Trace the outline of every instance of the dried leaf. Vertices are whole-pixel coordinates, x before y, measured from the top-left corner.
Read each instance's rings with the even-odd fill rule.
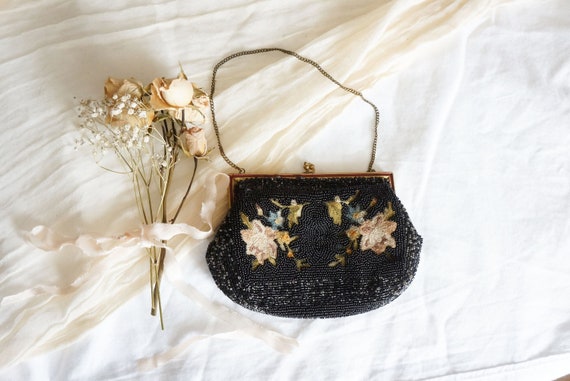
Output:
[[[327,206],[328,213],[329,215],[332,219],[334,224],[339,225],[341,225],[342,221],[342,205],[340,202],[336,201],[330,201],[325,203]]]
[[[246,215],[242,212],[240,212],[240,216],[243,223],[250,229],[252,228],[252,225],[247,215]]]
[[[310,267],[310,264],[306,262],[306,259],[299,259],[301,260],[296,260],[296,266],[298,270],[303,270],[301,269],[306,268]]]
[[[384,219],[387,220],[394,216],[395,214],[395,213],[392,207],[392,203],[388,201],[388,205],[386,209],[385,207],[383,214],[384,214]]]

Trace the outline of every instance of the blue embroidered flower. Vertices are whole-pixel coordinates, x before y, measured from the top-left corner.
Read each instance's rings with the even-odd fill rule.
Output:
[[[284,219],[282,216],[282,211],[281,209],[276,212],[269,212],[269,216],[267,217],[266,218],[271,225],[274,230],[278,230],[278,229],[283,227]]]
[[[366,209],[362,211],[360,205],[353,206],[349,205],[346,212],[346,216],[353,222],[360,224],[362,224],[367,213]]]

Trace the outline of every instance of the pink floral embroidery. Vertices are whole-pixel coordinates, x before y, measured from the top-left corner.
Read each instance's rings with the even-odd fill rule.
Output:
[[[360,225],[359,230],[361,235],[360,250],[371,250],[377,254],[381,254],[389,247],[396,248],[396,243],[394,238],[391,234],[396,230],[397,226],[396,222],[385,219],[384,213],[380,213],[370,220],[366,220]]]
[[[379,213],[370,219],[365,219],[372,207],[377,205],[378,200],[373,198],[366,209],[362,209],[360,205],[349,205],[358,197],[358,192],[344,203],[348,206],[344,214],[342,205],[338,196],[331,202],[326,202],[330,216],[335,224],[340,225],[343,220],[348,220],[352,224],[345,232],[348,239],[349,243],[342,253],[338,253],[334,256],[334,260],[327,265],[331,268],[339,265],[343,266],[347,265],[348,257],[356,251],[363,251],[370,250],[379,255],[385,252],[387,247],[396,248],[396,241],[392,235],[397,227],[397,223],[390,220],[395,214],[391,202],[388,202],[382,213]],[[339,202],[339,206],[335,205]]]
[[[248,229],[241,230],[241,235],[243,240],[246,244],[246,254],[255,256],[260,265],[266,260],[270,258],[274,260],[277,256],[277,245],[275,241],[276,237],[275,231],[269,227],[263,225],[260,220],[252,220]]]
[[[278,200],[271,199],[270,201],[275,205],[279,206],[279,210],[275,211],[270,211],[267,217],[262,208],[256,204],[256,211],[258,216],[266,220],[272,227],[267,226],[259,219],[250,220],[248,216],[242,212],[240,214],[241,221],[248,228],[240,231],[242,239],[246,244],[246,254],[256,257],[252,262],[252,270],[256,270],[260,266],[264,265],[266,259],[272,266],[277,266],[277,256],[279,250],[284,252],[287,258],[293,260],[296,267],[299,271],[310,266],[306,259],[300,259],[296,257],[296,249],[290,246],[299,237],[295,236],[291,236],[289,231],[285,230],[283,225],[285,221],[282,211],[286,210],[286,215],[290,227],[299,224],[304,204],[299,204],[293,199],[290,205],[283,205]]]

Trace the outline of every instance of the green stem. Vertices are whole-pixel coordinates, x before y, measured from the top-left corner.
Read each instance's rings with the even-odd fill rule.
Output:
[[[153,311],[151,311],[151,315],[156,315],[156,309],[158,309],[161,328],[164,331],[164,323],[162,307],[160,289],[161,280],[162,276],[164,259],[166,251],[165,248],[161,248],[158,261],[158,267],[155,262],[155,268],[156,272],[154,280],[154,287],[152,288],[153,306]]]
[[[166,248],[162,247],[158,255],[157,261],[155,262],[156,274],[154,280],[154,286],[152,289],[153,307],[158,307],[161,329],[164,330],[164,323],[161,299],[160,288],[164,267],[164,262],[166,254]],[[174,146],[168,170],[164,175],[167,177],[162,177],[161,189],[162,193],[160,205],[158,213],[161,213],[161,223],[167,223],[167,196],[177,157],[177,153]],[[163,139],[164,137],[165,142],[170,142],[170,135],[175,135],[175,131],[169,131],[165,120],[162,125]],[[164,154],[166,157],[166,148]],[[161,243],[166,244],[164,240]]]
[[[198,163],[198,159],[195,157],[193,157],[194,161],[194,167],[191,179],[188,186],[186,191],[182,199],[174,216],[171,220],[170,222],[173,223],[175,222],[181,210],[190,191],[193,184],[193,183],[197,169]]]
[[[154,268],[155,270],[154,261],[154,252],[153,248],[147,250],[149,255],[149,271],[150,285],[151,307],[151,315],[154,316],[156,315],[156,309],[154,295],[154,278],[155,280],[154,273]]]

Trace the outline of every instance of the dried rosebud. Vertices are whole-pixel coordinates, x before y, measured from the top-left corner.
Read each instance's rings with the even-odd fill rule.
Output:
[[[207,142],[203,128],[195,127],[191,127],[193,128],[183,130],[180,136],[181,147],[185,154],[190,157],[198,157],[196,158],[204,157],[208,153]]]
[[[205,93],[197,87],[197,85],[188,80],[183,71],[181,71],[178,77],[173,79],[157,78],[151,83],[151,94],[150,103],[151,107],[157,111],[164,110],[171,112],[174,117],[181,120],[184,112],[184,121],[192,123],[203,123],[205,119],[202,110],[209,105],[209,100]]]

